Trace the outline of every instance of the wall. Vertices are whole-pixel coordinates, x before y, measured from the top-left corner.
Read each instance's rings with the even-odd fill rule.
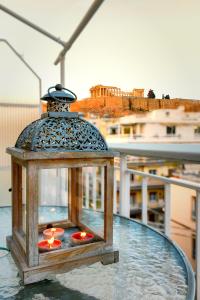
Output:
[[[176,241],[186,254],[194,268],[195,266],[195,261],[192,257],[192,240],[195,233],[195,222],[192,218],[192,197],[195,196],[195,191],[187,188],[181,187],[175,185],[171,185],[171,225],[172,225],[171,229],[172,233],[171,234],[171,238]]]
[[[181,248],[187,256],[189,260],[192,265],[194,272],[195,270],[195,266],[196,262],[192,255],[193,247],[193,242],[192,242],[194,234],[192,230],[186,228],[176,223],[172,222],[171,223],[171,237]]]
[[[176,221],[194,230],[195,230],[195,223],[193,219],[192,218],[192,197],[195,196],[195,191],[194,191],[190,189],[174,185],[171,185],[171,200],[172,198],[171,205],[171,219]]]
[[[6,154],[6,148],[14,146],[18,136],[25,127],[34,120],[39,118],[39,109],[37,105],[10,104],[0,103],[0,190],[1,194],[0,201],[0,206],[9,205],[11,204],[11,193],[8,192],[8,190],[11,186],[11,179],[10,164],[11,158],[10,160],[10,155]]]

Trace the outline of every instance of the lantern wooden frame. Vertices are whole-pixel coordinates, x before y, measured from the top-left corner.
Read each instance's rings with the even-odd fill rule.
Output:
[[[83,265],[88,265],[100,261],[104,264],[108,264],[118,262],[119,258],[119,252],[113,249],[113,191],[114,153],[109,151],[103,152],[36,152],[24,150],[16,148],[7,148],[7,153],[11,154],[12,160],[12,236],[7,237],[7,244],[18,267],[20,276],[24,284],[32,283],[47,278],[48,274],[66,272],[76,267]],[[69,196],[70,202],[69,207],[69,220],[66,220],[54,223],[54,227],[58,227],[67,228],[71,226],[77,226],[83,230],[92,231],[86,225],[80,222],[80,218],[82,206],[82,168],[89,166],[100,166],[105,168],[104,191],[104,238],[100,237],[100,241],[64,249],[55,250],[51,252],[39,253],[37,245],[38,241],[38,233],[45,229],[46,224],[38,224],[38,198],[39,170],[43,168],[63,168],[68,167],[70,171],[68,174],[74,178],[70,181],[69,192]],[[26,168],[26,239],[23,238],[22,229],[22,166]]]

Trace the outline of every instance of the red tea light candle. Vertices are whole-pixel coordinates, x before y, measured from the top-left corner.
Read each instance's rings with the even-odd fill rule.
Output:
[[[71,240],[73,244],[78,245],[89,243],[94,239],[94,235],[92,233],[82,232],[76,232],[71,235]]]
[[[56,250],[60,248],[62,243],[61,242],[60,240],[53,239],[55,238],[53,236],[52,238],[40,241],[39,243],[38,241],[38,246],[39,250],[43,252],[44,251],[49,251]]]
[[[64,236],[64,229],[60,228],[49,228],[43,231],[44,240],[45,239],[51,239],[49,238],[54,237],[56,239],[62,239]]]

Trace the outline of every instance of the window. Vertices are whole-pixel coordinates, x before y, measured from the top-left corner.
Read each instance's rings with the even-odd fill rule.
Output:
[[[157,174],[157,170],[155,169],[151,169],[150,168],[149,173],[152,174],[156,175]]]
[[[196,126],[194,129],[194,134],[196,135],[200,135],[200,126]]]
[[[157,201],[157,192],[150,192],[149,195],[149,200],[152,201]]]
[[[195,259],[196,259],[196,237],[194,236],[192,236],[192,258]]]
[[[137,200],[136,193],[132,193],[130,196],[130,202],[132,207],[136,207],[137,205]]]
[[[130,127],[124,127],[124,134],[130,134]]]
[[[194,196],[192,196],[192,219],[195,220],[196,220],[196,197]]]
[[[110,127],[110,134],[112,135],[116,135],[117,133],[117,128],[115,127]]]
[[[176,133],[176,127],[174,126],[167,126],[166,129],[166,134],[169,135],[175,135]]]
[[[172,177],[173,175],[176,171],[176,169],[168,169],[168,177]]]

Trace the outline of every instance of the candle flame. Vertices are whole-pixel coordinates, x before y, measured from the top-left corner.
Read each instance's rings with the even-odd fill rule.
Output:
[[[52,237],[52,238],[47,240],[48,244],[49,244],[49,248],[52,248],[52,244],[54,243],[54,237]]]
[[[82,238],[86,237],[86,232],[81,232],[80,237],[81,235],[81,239]]]

